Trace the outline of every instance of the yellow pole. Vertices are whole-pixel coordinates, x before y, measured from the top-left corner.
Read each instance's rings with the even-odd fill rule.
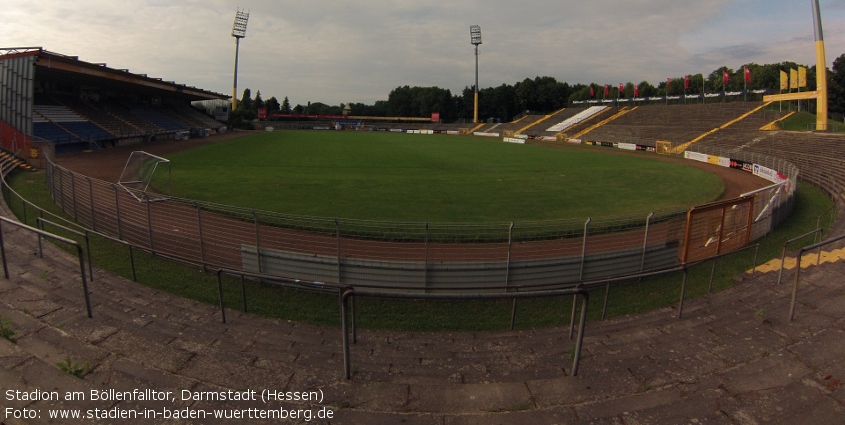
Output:
[[[814,24],[816,47],[816,70],[817,100],[817,113],[816,129],[820,131],[828,130],[828,105],[827,80],[826,63],[824,43],[819,4],[819,0],[813,0],[812,2],[814,17]]]
[[[478,94],[477,90],[474,94],[474,118],[473,122],[478,124]]]
[[[816,69],[816,81],[818,97],[817,98],[817,112],[816,130],[828,130],[828,101],[827,78],[824,40],[816,41],[816,54],[817,60]]]
[[[479,56],[478,48],[478,44],[475,44],[475,76],[474,99],[474,118],[473,123],[478,123],[478,95],[479,91],[478,78],[478,54]]]

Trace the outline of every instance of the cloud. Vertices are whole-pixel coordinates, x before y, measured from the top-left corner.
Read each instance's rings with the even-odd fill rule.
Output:
[[[34,0],[0,8],[0,38],[9,46],[42,46],[49,50],[116,67],[227,94],[231,92],[235,41],[230,35],[235,9],[245,6],[251,13],[246,37],[240,44],[239,89],[260,90],[265,98],[289,96],[292,104],[320,101],[333,104],[345,102],[375,102],[400,85],[439,86],[457,93],[474,83],[474,53],[469,41],[469,24],[480,24],[483,38],[479,60],[480,86],[491,87],[544,75],[572,83],[660,82],[669,77],[751,62],[764,63],[788,60],[813,62],[811,54],[812,20],[808,5],[782,0],[715,0],[707,2],[680,2],[676,0],[652,0],[568,2],[550,0],[516,3],[499,0],[454,0],[447,3],[382,0],[359,2],[269,0],[235,1],[225,0]],[[823,2],[828,52],[844,51],[845,2],[838,0]]]

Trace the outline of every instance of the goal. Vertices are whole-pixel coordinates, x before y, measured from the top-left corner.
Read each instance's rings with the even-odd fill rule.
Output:
[[[698,261],[714,257],[724,253],[740,249],[749,243],[753,221],[755,194],[740,198],[717,202],[692,208],[688,211],[686,228],[683,249],[681,253],[681,262],[685,263]]]
[[[118,183],[139,201],[155,201],[165,199],[170,193],[171,164],[169,160],[143,151],[133,151],[127,161]]]
[[[667,155],[671,154],[673,143],[669,141],[664,141],[658,140],[655,147],[658,154],[663,154]]]

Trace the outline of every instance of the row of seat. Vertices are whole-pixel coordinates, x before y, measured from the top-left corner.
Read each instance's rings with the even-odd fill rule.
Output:
[[[70,96],[39,94],[35,96],[33,132],[36,137],[56,143],[57,153],[61,153],[85,149],[111,141],[184,131],[194,128],[220,128],[223,124],[186,105],[168,105],[154,106],[139,102],[114,100],[86,101]]]

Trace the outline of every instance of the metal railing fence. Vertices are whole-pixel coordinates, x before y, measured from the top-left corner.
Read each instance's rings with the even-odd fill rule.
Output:
[[[845,239],[845,235],[836,237],[806,246],[798,250],[796,257],[796,270],[793,285],[790,304],[789,315],[789,322],[793,322],[797,302],[797,298],[800,279],[803,254],[822,247],[838,242]],[[821,251],[819,251],[819,255],[821,255]]]
[[[88,288],[88,281],[86,277],[85,262],[82,245],[77,242],[18,222],[2,216],[0,216],[0,254],[4,271],[4,276],[7,280],[10,279],[7,257],[3,235],[3,228],[2,223],[6,223],[32,233],[36,235],[40,244],[41,238],[48,238],[58,242],[66,244],[76,248],[76,252],[80,269],[81,280],[87,314],[89,318],[93,318],[89,289]]]

